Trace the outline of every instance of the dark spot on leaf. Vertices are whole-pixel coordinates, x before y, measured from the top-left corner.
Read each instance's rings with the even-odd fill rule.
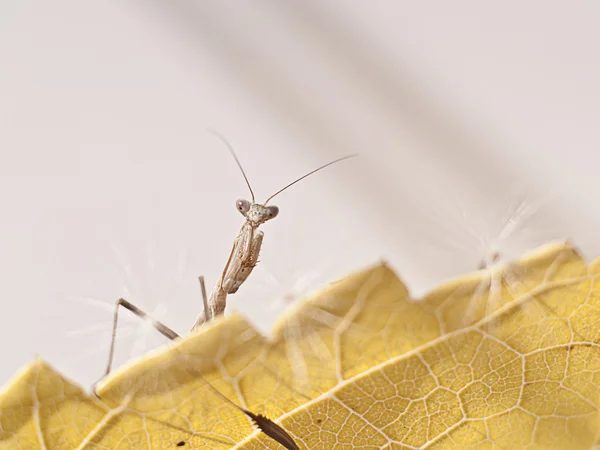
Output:
[[[185,444],[185,442],[184,441],[181,441],[176,444],[178,448],[179,447],[183,447]]]

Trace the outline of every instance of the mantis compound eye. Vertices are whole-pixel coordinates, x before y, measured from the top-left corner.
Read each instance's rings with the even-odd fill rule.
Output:
[[[250,210],[250,205],[251,207],[250,201],[241,199],[236,201],[236,207],[240,213],[244,215]]]
[[[277,216],[279,212],[279,208],[276,206],[270,206],[268,207],[267,208],[267,215],[269,219],[273,218]]]

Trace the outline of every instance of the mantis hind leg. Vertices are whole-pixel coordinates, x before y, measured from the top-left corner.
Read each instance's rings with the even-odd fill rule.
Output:
[[[116,301],[114,315],[111,341],[107,366],[104,374],[93,386],[93,391],[96,396],[96,385],[110,373],[114,357],[115,346],[117,331],[119,307],[122,307],[128,310],[138,317],[144,320],[149,320],[153,327],[162,334],[171,340],[174,340],[180,337],[177,333],[162,323],[155,320],[142,310],[128,301],[122,298],[121,298]]]
[[[209,298],[208,300],[205,286],[204,277],[200,275],[199,279],[203,302],[203,312],[197,318],[191,330],[194,331],[205,323],[210,321],[215,315],[222,314],[225,307],[227,294],[224,291],[215,289],[211,295],[210,301]]]

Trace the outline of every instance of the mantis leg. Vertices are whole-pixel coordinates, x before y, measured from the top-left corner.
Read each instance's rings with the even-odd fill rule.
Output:
[[[162,334],[171,340],[174,340],[180,337],[179,335],[168,327],[152,318],[146,313],[128,301],[122,298],[117,300],[115,307],[112,334],[108,361],[105,373],[99,381],[101,380],[109,374],[111,370],[113,361],[117,331],[119,307],[123,307],[131,312],[138,317],[144,320],[149,320],[153,327]],[[96,382],[93,389],[95,394],[95,388],[98,383]]]
[[[247,253],[242,256],[239,260],[233,262],[231,268],[223,282],[223,289],[229,294],[235,293],[246,280],[258,262],[260,252],[264,235],[263,231],[258,231],[253,237],[248,249]]]
[[[213,308],[211,308],[211,302],[208,301],[205,285],[204,277],[200,275],[199,279],[201,290],[204,310],[197,318],[193,326],[190,331],[194,331],[205,323],[209,322],[214,316]],[[211,295],[211,300],[214,293],[214,291]]]
[[[248,277],[257,263],[261,247],[264,234],[262,231],[254,232],[253,228],[241,229],[249,234],[240,233],[236,239],[233,246],[221,277],[207,300],[203,277],[199,277],[202,290],[204,307],[204,313],[198,316],[192,328],[192,332],[202,325],[215,317],[224,313],[228,294],[235,293]],[[240,249],[245,246],[245,251]],[[247,236],[246,240],[243,236]]]

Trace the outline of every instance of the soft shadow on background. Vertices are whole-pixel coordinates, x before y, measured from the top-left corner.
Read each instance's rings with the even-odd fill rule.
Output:
[[[231,140],[260,200],[317,165],[348,153],[360,152],[360,158],[332,167],[275,198],[281,215],[266,226],[260,265],[240,291],[230,298],[230,309],[241,311],[266,332],[285,305],[334,278],[386,258],[417,296],[447,278],[475,269],[485,255],[498,250],[508,259],[550,239],[571,238],[589,258],[600,254],[595,231],[599,224],[597,179],[600,105],[599,4],[590,2],[505,2],[492,6],[473,1],[415,3],[380,1],[370,3],[266,1],[97,2],[8,0],[0,3],[0,283],[2,307],[0,335],[3,345],[2,384],[37,353],[83,384],[94,382],[104,368],[114,300],[122,295],[184,333],[202,308],[196,276],[203,273],[212,285],[220,273],[242,218],[235,209],[235,199],[250,196],[231,155],[204,129],[214,126]],[[118,347],[119,362],[165,341],[130,318],[124,325]]]

